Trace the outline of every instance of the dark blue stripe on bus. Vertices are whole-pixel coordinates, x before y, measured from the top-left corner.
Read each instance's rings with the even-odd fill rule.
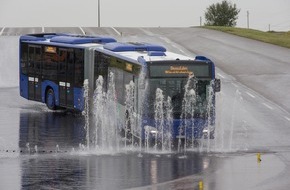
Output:
[[[104,49],[106,49],[115,52],[133,51],[157,51],[166,52],[166,48],[163,47],[163,46],[146,43],[126,43],[117,42],[113,43],[109,43],[104,45]]]
[[[61,43],[74,44],[78,44],[95,43],[104,43],[115,42],[117,41],[113,38],[107,37],[98,37],[100,36],[92,37],[82,37],[74,36],[76,37],[68,36],[55,36],[57,37],[53,37],[49,40],[52,42]]]

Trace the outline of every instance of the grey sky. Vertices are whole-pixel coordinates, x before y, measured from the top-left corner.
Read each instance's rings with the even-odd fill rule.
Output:
[[[144,1],[138,0],[101,0],[101,26],[108,27],[155,27],[159,26],[164,27],[179,27],[198,26],[200,23],[200,16],[204,23],[204,13],[207,6],[222,0],[148,0]],[[5,0],[0,0],[0,27],[24,27],[47,26],[61,26],[65,27],[70,26],[97,26],[98,15],[97,10],[97,0]],[[273,1],[267,0],[232,0],[241,10],[237,24],[238,27],[247,27],[247,10],[250,14],[250,28],[262,30],[268,30],[269,24],[272,30],[290,30],[290,0],[277,0]]]

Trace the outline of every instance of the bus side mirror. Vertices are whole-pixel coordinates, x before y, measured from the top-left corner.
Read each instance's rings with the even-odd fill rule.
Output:
[[[214,82],[214,91],[216,92],[220,92],[221,88],[221,83],[220,79],[215,79]]]

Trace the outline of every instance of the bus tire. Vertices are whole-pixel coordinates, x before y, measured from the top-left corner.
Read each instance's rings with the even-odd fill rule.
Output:
[[[52,88],[49,88],[46,93],[46,103],[47,107],[51,110],[55,110],[56,108],[55,100],[55,96],[54,92]]]

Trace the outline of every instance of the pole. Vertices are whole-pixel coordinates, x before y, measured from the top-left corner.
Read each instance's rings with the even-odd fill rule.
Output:
[[[200,17],[200,26],[202,26],[202,17]]]
[[[100,0],[98,0],[98,27],[100,27]]]
[[[247,27],[249,30],[249,11],[247,11]]]

